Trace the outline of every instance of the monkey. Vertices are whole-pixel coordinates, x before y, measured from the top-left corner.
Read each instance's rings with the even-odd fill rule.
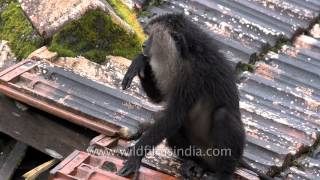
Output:
[[[134,146],[130,148],[130,155],[123,168],[116,173],[121,176],[128,176],[133,174],[133,179],[137,179],[142,158],[164,139],[173,150],[180,149],[184,150],[192,148],[206,152],[211,149],[216,150],[228,149],[231,153],[227,155],[218,155],[212,156],[204,153],[199,156],[194,155],[176,154],[182,159],[181,174],[183,178],[190,179],[203,176],[204,172],[213,172],[207,179],[231,180],[237,166],[242,166],[254,171],[263,179],[272,179],[249,165],[243,160],[243,151],[245,144],[245,132],[241,117],[239,105],[239,95],[236,83],[236,74],[224,56],[218,50],[218,46],[210,35],[182,14],[171,13],[157,16],[151,20],[144,29],[149,37],[143,45],[143,52],[134,59],[123,79],[122,84],[123,90],[127,89],[135,75],[139,77],[142,87],[152,102],[159,103],[164,103],[164,110],[158,112],[153,125],[143,133],[141,137]]]

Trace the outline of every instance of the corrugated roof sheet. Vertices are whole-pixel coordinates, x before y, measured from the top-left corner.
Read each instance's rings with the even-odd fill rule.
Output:
[[[286,64],[282,63],[283,67],[287,66],[285,70],[289,74],[290,72],[291,77],[296,77],[289,79],[294,79],[297,81],[288,81],[289,83],[293,83],[297,84],[297,89],[301,93],[304,100],[304,110],[308,116],[303,118],[303,122],[317,126],[317,130],[319,131],[320,119],[320,53],[320,40],[318,34],[320,34],[319,25],[315,25],[312,31],[315,37],[304,35],[298,37],[295,43],[296,47],[287,47],[283,50],[288,54]],[[315,149],[313,147],[310,152],[296,160],[284,173],[281,173],[281,177],[288,179],[305,179],[309,180],[320,179],[320,147],[318,142],[314,143]]]
[[[131,138],[141,134],[144,128],[152,123],[152,112],[157,110],[158,108],[149,103],[144,99],[132,96],[123,92],[83,77],[67,69],[62,68],[46,61],[36,61],[28,59],[1,72],[0,75],[1,90],[8,95],[12,92],[19,93],[27,96],[27,98],[18,99],[24,102],[30,103],[30,99],[34,102],[40,100],[49,104],[59,109],[69,111],[74,115],[78,115],[86,119],[86,125],[90,125],[89,127],[99,132],[108,134],[116,133],[124,138]],[[37,107],[44,110],[49,110],[38,105]],[[54,113],[58,116],[62,113]],[[30,105],[37,105],[33,103]],[[107,131],[108,128],[111,132]]]
[[[294,35],[298,28],[307,28],[314,19],[319,14],[320,6],[319,1],[315,0],[311,1],[307,0],[230,0],[176,0],[174,1],[168,1],[159,7],[155,7],[150,10],[153,14],[160,14],[170,12],[178,12],[183,13],[190,17],[193,21],[199,24],[205,29],[211,32],[213,36],[220,44],[223,48],[222,50],[227,57],[234,63],[243,62],[248,63],[252,55],[263,50],[267,44],[274,46],[278,40],[282,37],[290,38]]]
[[[283,173],[282,172],[282,177],[286,179],[294,180],[296,179],[313,180],[320,179],[320,162],[319,158],[306,157],[302,159],[295,162],[299,163],[296,165],[298,166],[293,166]]]
[[[306,35],[302,35],[297,38],[294,46],[284,46],[280,53],[275,53],[271,52],[267,54],[266,63],[259,63],[254,73],[249,73],[244,75],[245,79],[240,85],[241,103],[243,119],[247,130],[248,138],[248,145],[245,151],[245,157],[252,162],[253,165],[265,171],[278,171],[287,166],[290,161],[304,150],[308,149],[316,143],[319,137],[320,123],[320,51],[319,40]]]

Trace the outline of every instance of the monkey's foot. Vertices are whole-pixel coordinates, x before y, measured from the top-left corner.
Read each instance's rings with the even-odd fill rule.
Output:
[[[128,160],[124,162],[124,165],[116,174],[120,176],[127,177],[132,174],[133,174],[133,176],[132,180],[137,180],[139,175],[139,170],[141,163],[141,159],[139,158],[132,157],[134,158],[129,158]]]
[[[193,179],[194,177],[199,178],[201,178],[202,177],[204,173],[204,169],[199,165],[195,162],[191,160],[185,160],[182,165],[181,168],[181,173],[184,179]]]

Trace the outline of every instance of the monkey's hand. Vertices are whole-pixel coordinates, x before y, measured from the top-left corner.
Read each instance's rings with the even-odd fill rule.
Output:
[[[132,180],[137,180],[139,175],[139,170],[141,163],[142,158],[135,156],[131,156],[128,160],[124,162],[124,166],[117,172],[117,175],[121,176],[126,177],[134,173],[133,176]]]
[[[122,81],[122,89],[124,90],[128,88],[131,84],[134,77],[140,73],[143,77],[143,74],[145,67],[148,62],[146,60],[147,56],[146,58],[143,54],[139,54],[132,62],[127,71]]]

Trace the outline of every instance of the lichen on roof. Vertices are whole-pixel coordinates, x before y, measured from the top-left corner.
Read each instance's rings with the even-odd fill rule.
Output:
[[[20,59],[26,58],[30,53],[40,47],[43,43],[43,39],[41,38],[28,20],[23,11],[18,3],[14,1],[10,1],[7,7],[1,12],[0,19],[0,39],[9,41],[10,46],[15,55]],[[1,1],[1,3],[8,3],[8,1]]]

